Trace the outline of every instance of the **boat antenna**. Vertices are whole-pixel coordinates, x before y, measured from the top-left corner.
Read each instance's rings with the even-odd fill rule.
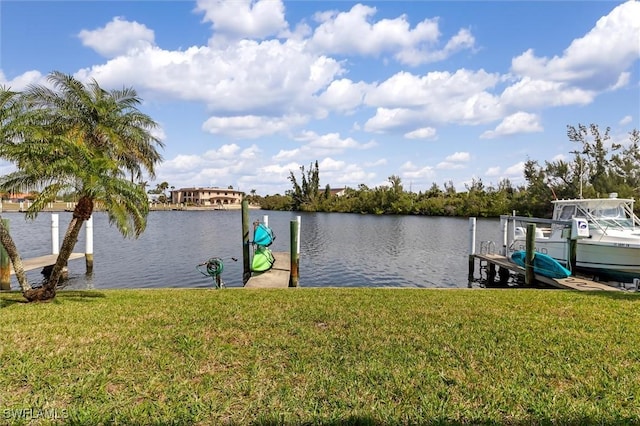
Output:
[[[549,183],[551,182],[547,182],[547,185],[550,189],[553,195],[554,200],[558,200],[558,198],[551,184]]]

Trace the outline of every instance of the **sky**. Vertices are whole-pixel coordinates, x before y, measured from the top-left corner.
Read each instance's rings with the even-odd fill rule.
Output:
[[[612,142],[628,143],[630,130],[640,129],[640,1],[336,1],[226,0],[50,1],[0,0],[0,86],[22,91],[31,84],[46,84],[46,74],[57,70],[87,82],[94,78],[105,89],[135,88],[142,101],[139,109],[160,124],[155,134],[165,145],[151,188],[163,181],[174,187],[228,187],[261,195],[282,194],[291,189],[290,172],[299,177],[317,160],[321,186],[334,188],[387,185],[391,176],[399,176],[405,190],[416,192],[451,183],[461,192],[474,180],[493,187],[507,178],[515,185],[524,185],[523,168],[525,161],[570,160],[578,146],[567,139],[567,126],[596,124],[602,129],[611,127]],[[0,174],[8,173],[14,166],[0,161]]]

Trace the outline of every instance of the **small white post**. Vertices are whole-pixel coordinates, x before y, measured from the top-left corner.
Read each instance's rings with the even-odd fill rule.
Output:
[[[469,217],[469,232],[470,237],[468,261],[468,287],[472,288],[474,280],[475,258],[476,232],[476,217]]]
[[[268,227],[269,225],[268,215],[263,215],[263,221],[264,225]]]
[[[86,242],[85,253],[88,254],[93,254],[93,216],[90,216],[88,220],[85,223],[86,238]]]
[[[476,218],[474,217],[470,217],[469,220],[469,234],[470,238],[469,251],[469,255],[474,255],[476,252],[475,248],[476,244]]]
[[[506,216],[500,216],[500,223],[502,235],[502,246],[500,255],[507,256],[508,234],[508,220]]]
[[[52,248],[52,254],[56,255],[59,254],[59,214],[51,214],[51,226]]]
[[[90,216],[88,220],[85,222],[86,240],[85,254],[86,270],[86,274],[91,274],[93,270],[93,216]]]

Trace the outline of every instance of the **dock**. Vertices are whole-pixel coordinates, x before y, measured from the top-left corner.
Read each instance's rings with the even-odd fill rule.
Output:
[[[23,259],[22,261],[25,272],[27,271],[44,268],[45,266],[54,265],[58,256],[57,254],[51,254],[28,259]],[[79,259],[85,257],[85,253],[71,253],[69,260]],[[11,275],[15,274],[13,267],[11,264],[10,273]]]
[[[290,279],[290,252],[272,252],[275,259],[274,265],[270,270],[263,272],[252,272],[251,276],[244,286],[246,288],[288,288]]]
[[[535,280],[549,286],[561,289],[568,289],[582,291],[621,291],[621,289],[602,283],[590,280],[586,278],[575,276],[559,279],[553,279],[538,274],[534,274]],[[474,258],[486,263],[491,271],[493,269],[494,273],[489,272],[489,276],[495,276],[495,268],[498,267],[518,274],[525,275],[525,269],[514,263],[504,256],[496,254],[472,254]]]

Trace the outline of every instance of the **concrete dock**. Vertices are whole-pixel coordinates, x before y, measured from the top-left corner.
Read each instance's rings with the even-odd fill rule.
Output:
[[[274,266],[269,270],[265,272],[252,272],[250,277],[244,287],[247,288],[285,288],[289,287],[290,273],[290,252],[272,252],[275,259]]]

